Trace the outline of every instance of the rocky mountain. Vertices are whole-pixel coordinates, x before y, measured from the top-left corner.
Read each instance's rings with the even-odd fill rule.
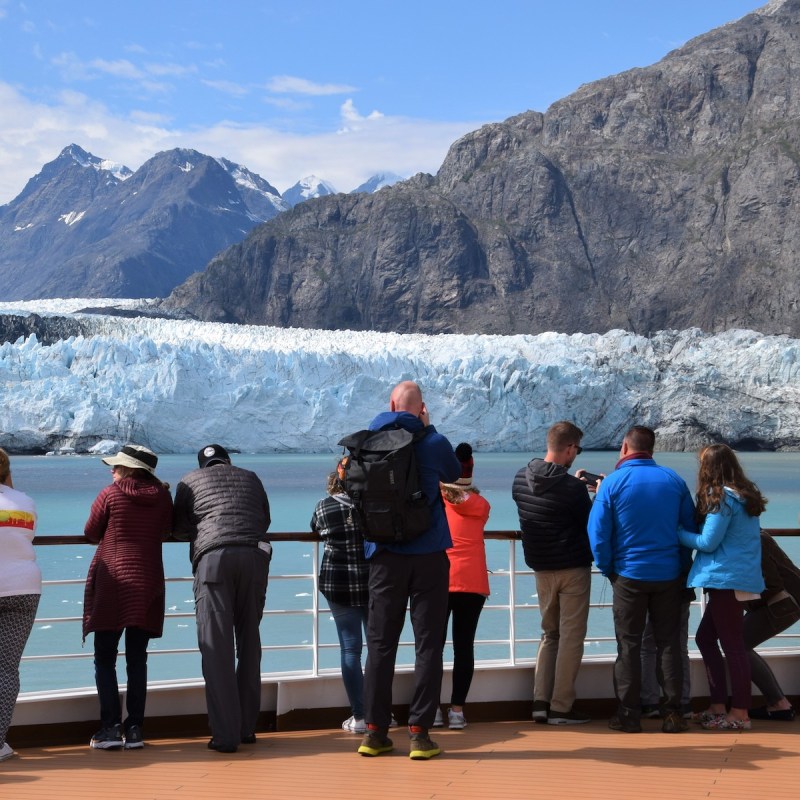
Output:
[[[530,111],[473,132],[453,144],[436,177],[421,175],[375,194],[341,194],[309,201],[260,226],[173,292],[164,305],[200,318],[286,326],[430,332],[534,333],[543,331],[600,332],[620,328],[642,333],[695,326],[711,332],[737,327],[800,336],[800,225],[796,211],[800,190],[800,0],[774,0],[760,10],[695,39],[650,67],[632,70],[584,86],[543,113]]]
[[[96,158],[73,143],[31,179],[18,197],[0,208],[0,299],[59,297],[162,297],[192,273],[203,268],[213,255],[241,239],[257,224],[289,208],[276,189],[261,177],[232,162],[181,149],[158,153],[133,173],[130,169]]]
[[[282,196],[284,201],[289,207],[293,207],[309,199],[336,194],[336,189],[329,183],[313,175],[310,175],[300,180],[295,184],[284,192]]]

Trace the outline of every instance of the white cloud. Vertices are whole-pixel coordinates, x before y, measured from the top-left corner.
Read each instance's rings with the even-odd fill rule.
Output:
[[[63,92],[52,104],[31,102],[10,85],[0,81],[0,106],[4,112],[0,121],[0,153],[4,167],[0,175],[0,204],[11,201],[44,164],[54,159],[63,148],[73,142],[100,157],[123,163],[134,170],[158,151],[179,147],[192,148],[212,156],[224,156],[257,172],[283,192],[304,175],[315,174],[347,192],[377,172],[387,170],[406,176],[422,171],[436,173],[452,141],[486,121],[442,122],[380,115],[377,111],[363,118],[350,101],[342,104],[340,129],[305,136],[260,125],[221,121],[208,127],[185,130],[173,128],[165,117],[140,110],[127,117],[114,116],[105,106],[76,91]]]
[[[197,67],[191,64],[187,65],[168,63],[161,64],[157,63],[149,63],[145,65],[148,72],[154,75],[161,76],[165,76],[182,77],[193,74],[197,72]]]
[[[266,85],[267,90],[276,93],[299,94],[317,96],[323,96],[349,93],[359,90],[355,87],[344,84],[318,84],[303,78],[285,75],[273,77]]]
[[[250,90],[246,87],[234,82],[225,80],[201,80],[201,83],[211,88],[226,94],[237,97],[242,97],[248,95]]]
[[[139,80],[144,76],[143,72],[127,59],[121,59],[110,61],[103,59],[95,59],[88,63],[89,69],[102,73],[109,74],[118,77],[135,80]]]

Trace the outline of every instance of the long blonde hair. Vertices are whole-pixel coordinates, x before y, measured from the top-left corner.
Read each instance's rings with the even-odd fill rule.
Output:
[[[469,493],[480,494],[479,489],[473,485],[466,487],[457,486],[453,484],[447,484],[441,483],[440,486],[443,498],[452,504],[458,504],[466,500]]]

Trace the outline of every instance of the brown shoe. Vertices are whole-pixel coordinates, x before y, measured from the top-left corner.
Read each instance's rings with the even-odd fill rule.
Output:
[[[678,710],[670,710],[664,720],[662,726],[662,732],[667,733],[676,733],[685,732],[689,727],[687,722]]]

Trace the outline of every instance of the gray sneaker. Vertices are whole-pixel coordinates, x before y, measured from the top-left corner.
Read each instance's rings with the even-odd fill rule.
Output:
[[[590,722],[591,718],[587,715],[581,712],[577,711],[574,708],[565,712],[553,711],[552,709],[547,716],[547,724],[552,725],[579,724],[584,724]]]
[[[124,744],[124,750],[144,748],[144,742],[141,727],[137,725],[131,725],[125,733]]]
[[[373,757],[389,752],[393,749],[393,741],[383,732],[372,730],[368,730],[364,735],[362,742],[358,749],[358,753],[364,756]]]
[[[436,743],[431,740],[427,733],[412,733],[410,736],[410,747],[409,758],[416,760],[427,760],[440,754],[441,750]]]

